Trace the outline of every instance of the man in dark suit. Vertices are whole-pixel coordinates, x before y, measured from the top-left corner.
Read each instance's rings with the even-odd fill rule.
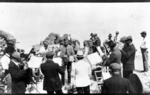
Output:
[[[117,63],[120,64],[121,62],[121,57],[122,55],[120,50],[116,47],[116,43],[112,42],[110,42],[109,45],[111,53],[109,58],[106,58],[106,65],[108,66],[113,63]]]
[[[111,94],[118,94],[116,93],[120,94],[119,93],[123,94],[128,93],[135,93],[135,92],[129,80],[125,78],[123,78],[120,76],[121,66],[120,64],[116,63],[112,63],[110,66],[112,74],[112,77],[108,79],[105,80],[103,85],[102,88],[102,93]]]
[[[9,69],[8,69],[12,79],[12,94],[23,93],[25,93],[26,89],[26,77],[25,77],[27,73],[28,67],[26,64],[23,68],[23,70],[20,66],[20,54],[18,52],[14,52],[12,55],[12,58],[9,65]]]
[[[48,52],[46,55],[47,60],[46,61],[45,63],[41,64],[41,70],[44,75],[43,89],[47,91],[48,94],[54,94],[54,90],[56,94],[58,94],[62,93],[61,87],[62,89],[62,84],[60,79],[59,74],[64,75],[64,73],[61,67],[56,63],[55,63],[52,61],[53,57],[54,54],[52,52]]]
[[[123,56],[122,56],[123,70],[123,77],[128,78],[130,75],[131,74],[133,73],[134,67],[134,63],[136,50],[134,44],[132,42],[132,37],[131,36],[127,36],[125,42],[125,46],[124,47],[121,51]]]

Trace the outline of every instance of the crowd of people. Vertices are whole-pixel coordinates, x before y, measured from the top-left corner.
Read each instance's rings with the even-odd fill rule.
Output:
[[[128,36],[118,39],[119,32],[117,30],[115,36],[113,40],[112,35],[113,34],[109,34],[107,39],[102,43],[100,39],[96,33],[91,33],[91,38],[83,42],[84,48],[79,47],[81,43],[75,39],[71,39],[70,35],[65,35],[61,37],[57,35],[50,43],[48,38],[39,44],[44,47],[45,51],[36,51],[33,47],[28,54],[25,54],[25,50],[17,49],[14,44],[6,43],[8,44],[1,58],[1,64],[6,64],[5,68],[1,65],[1,76],[0,74],[1,84],[7,85],[7,92],[1,87],[1,93],[10,93],[14,94],[21,93],[25,93],[27,86],[36,82],[39,82],[39,80],[43,80],[43,90],[46,90],[48,94],[54,94],[54,93],[58,94],[63,93],[62,88],[64,86],[67,84],[72,84],[72,80],[75,87],[74,88],[68,89],[68,93],[73,93],[76,91],[78,94],[85,93],[90,94],[90,89],[91,79],[95,80],[93,72],[97,70],[101,70],[96,68],[93,69],[89,63],[83,59],[88,55],[98,52],[101,58],[102,58],[102,62],[95,64],[98,66],[109,67],[110,69],[109,73],[111,74],[111,78],[109,78],[103,81],[101,92],[104,93],[136,93],[132,84],[128,79],[132,75],[135,68],[134,64],[136,49],[134,45],[132,36]],[[148,72],[148,50],[146,38],[147,33],[144,30],[141,34],[143,41],[140,48],[142,53],[144,72]],[[28,62],[32,56],[40,56],[44,59],[42,59],[40,67],[33,69],[28,66]],[[55,49],[55,51],[49,51],[49,43],[54,44],[58,44],[59,48]],[[55,57],[60,57],[62,60],[62,64],[60,65],[54,62],[53,59]],[[99,53],[98,46],[102,52],[102,54]],[[66,77],[64,77],[67,76],[67,80]]]

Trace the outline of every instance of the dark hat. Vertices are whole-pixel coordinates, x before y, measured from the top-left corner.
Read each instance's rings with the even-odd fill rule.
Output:
[[[117,32],[116,30],[116,34],[119,34],[118,30]]]
[[[111,33],[107,36],[112,37],[112,34]]]
[[[14,52],[12,55],[12,57],[19,60],[20,58],[20,54],[18,52]]]
[[[125,40],[125,41],[130,40],[132,40],[132,36],[127,36]]]
[[[93,33],[91,33],[90,36],[93,36]]]
[[[113,63],[110,65],[110,69],[115,70],[120,70],[121,69],[121,65],[117,63]]]
[[[50,51],[46,53],[46,57],[49,58],[53,57],[54,56],[54,52]]]
[[[94,32],[93,37],[96,37],[98,35],[95,33]]]
[[[147,32],[146,31],[142,31],[141,34],[147,34]]]

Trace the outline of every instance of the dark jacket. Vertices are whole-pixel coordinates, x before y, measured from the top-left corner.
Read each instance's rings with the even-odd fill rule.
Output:
[[[61,67],[56,63],[55,63],[51,60],[47,60],[45,63],[41,64],[41,70],[44,75],[43,89],[47,91],[54,91],[61,90],[62,86],[61,80],[60,79],[59,74],[63,75],[64,73]]]
[[[134,90],[129,80],[125,78],[122,78],[122,77],[118,75],[115,75],[110,78],[104,81],[104,83],[102,87],[102,93],[127,93],[127,91],[130,93],[134,93]]]
[[[94,47],[101,46],[101,41],[99,37],[97,37],[95,41],[94,43],[93,41],[93,45],[96,46]]]
[[[122,55],[120,50],[119,49],[115,49],[111,54],[109,58],[107,59],[106,60],[106,65],[108,66],[113,63],[117,63],[120,64],[121,62],[121,57]]]
[[[122,59],[123,67],[124,71],[127,71],[134,70],[134,63],[136,50],[134,45],[132,44],[128,46],[126,45],[125,45],[121,52],[122,52]]]
[[[23,70],[12,61],[11,60],[9,66],[9,70],[12,80],[12,94],[21,93],[25,93],[26,89],[26,82],[25,84],[26,79],[25,74],[26,76],[26,72],[27,71]]]

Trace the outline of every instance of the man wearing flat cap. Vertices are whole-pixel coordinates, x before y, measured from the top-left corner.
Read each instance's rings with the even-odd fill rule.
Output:
[[[62,93],[62,88],[61,90],[62,86],[62,83],[60,79],[59,74],[64,75],[64,73],[62,69],[58,64],[53,62],[53,58],[54,54],[53,52],[48,52],[47,51],[46,56],[47,59],[45,63],[41,64],[40,69],[41,67],[41,71],[44,75],[43,88],[43,90],[46,90],[48,94],[54,94],[54,91],[57,95],[58,94]]]
[[[143,60],[144,73],[145,72],[149,70],[148,61],[148,44],[147,46],[148,40],[147,42],[146,35],[147,35],[146,31],[142,31],[141,34],[141,35],[143,39],[141,46],[140,46]]]
[[[98,38],[97,34],[94,34],[94,40],[93,45],[96,49],[97,52],[97,47],[100,46],[101,48],[101,41],[99,37]]]
[[[9,69],[8,69],[11,76],[12,82],[12,94],[18,94],[23,93],[21,94],[25,93],[26,89],[26,85],[27,87],[26,82],[26,78],[28,67],[29,66],[25,65],[23,66],[25,67],[21,68],[20,63],[20,54],[18,52],[14,52],[12,55],[12,57],[9,65]]]
[[[106,58],[106,65],[109,66],[111,65],[109,64],[116,63],[121,64],[121,57],[122,55],[120,50],[116,47],[116,43],[112,42],[109,42],[108,44],[110,48],[111,53],[109,58]]]
[[[135,92],[129,80],[125,78],[121,77],[120,73],[121,71],[121,65],[117,63],[112,63],[110,66],[111,71],[112,75],[113,76],[108,79],[104,80],[104,82],[102,88],[102,93],[109,94],[120,94],[131,93],[135,93]]]
[[[132,74],[135,67],[134,68],[134,63],[135,57],[136,49],[133,43],[132,42],[132,37],[131,36],[127,36],[125,40],[125,44],[122,50],[121,49],[122,54],[122,58],[123,68],[123,75],[126,79],[127,78],[131,75],[129,74]]]

